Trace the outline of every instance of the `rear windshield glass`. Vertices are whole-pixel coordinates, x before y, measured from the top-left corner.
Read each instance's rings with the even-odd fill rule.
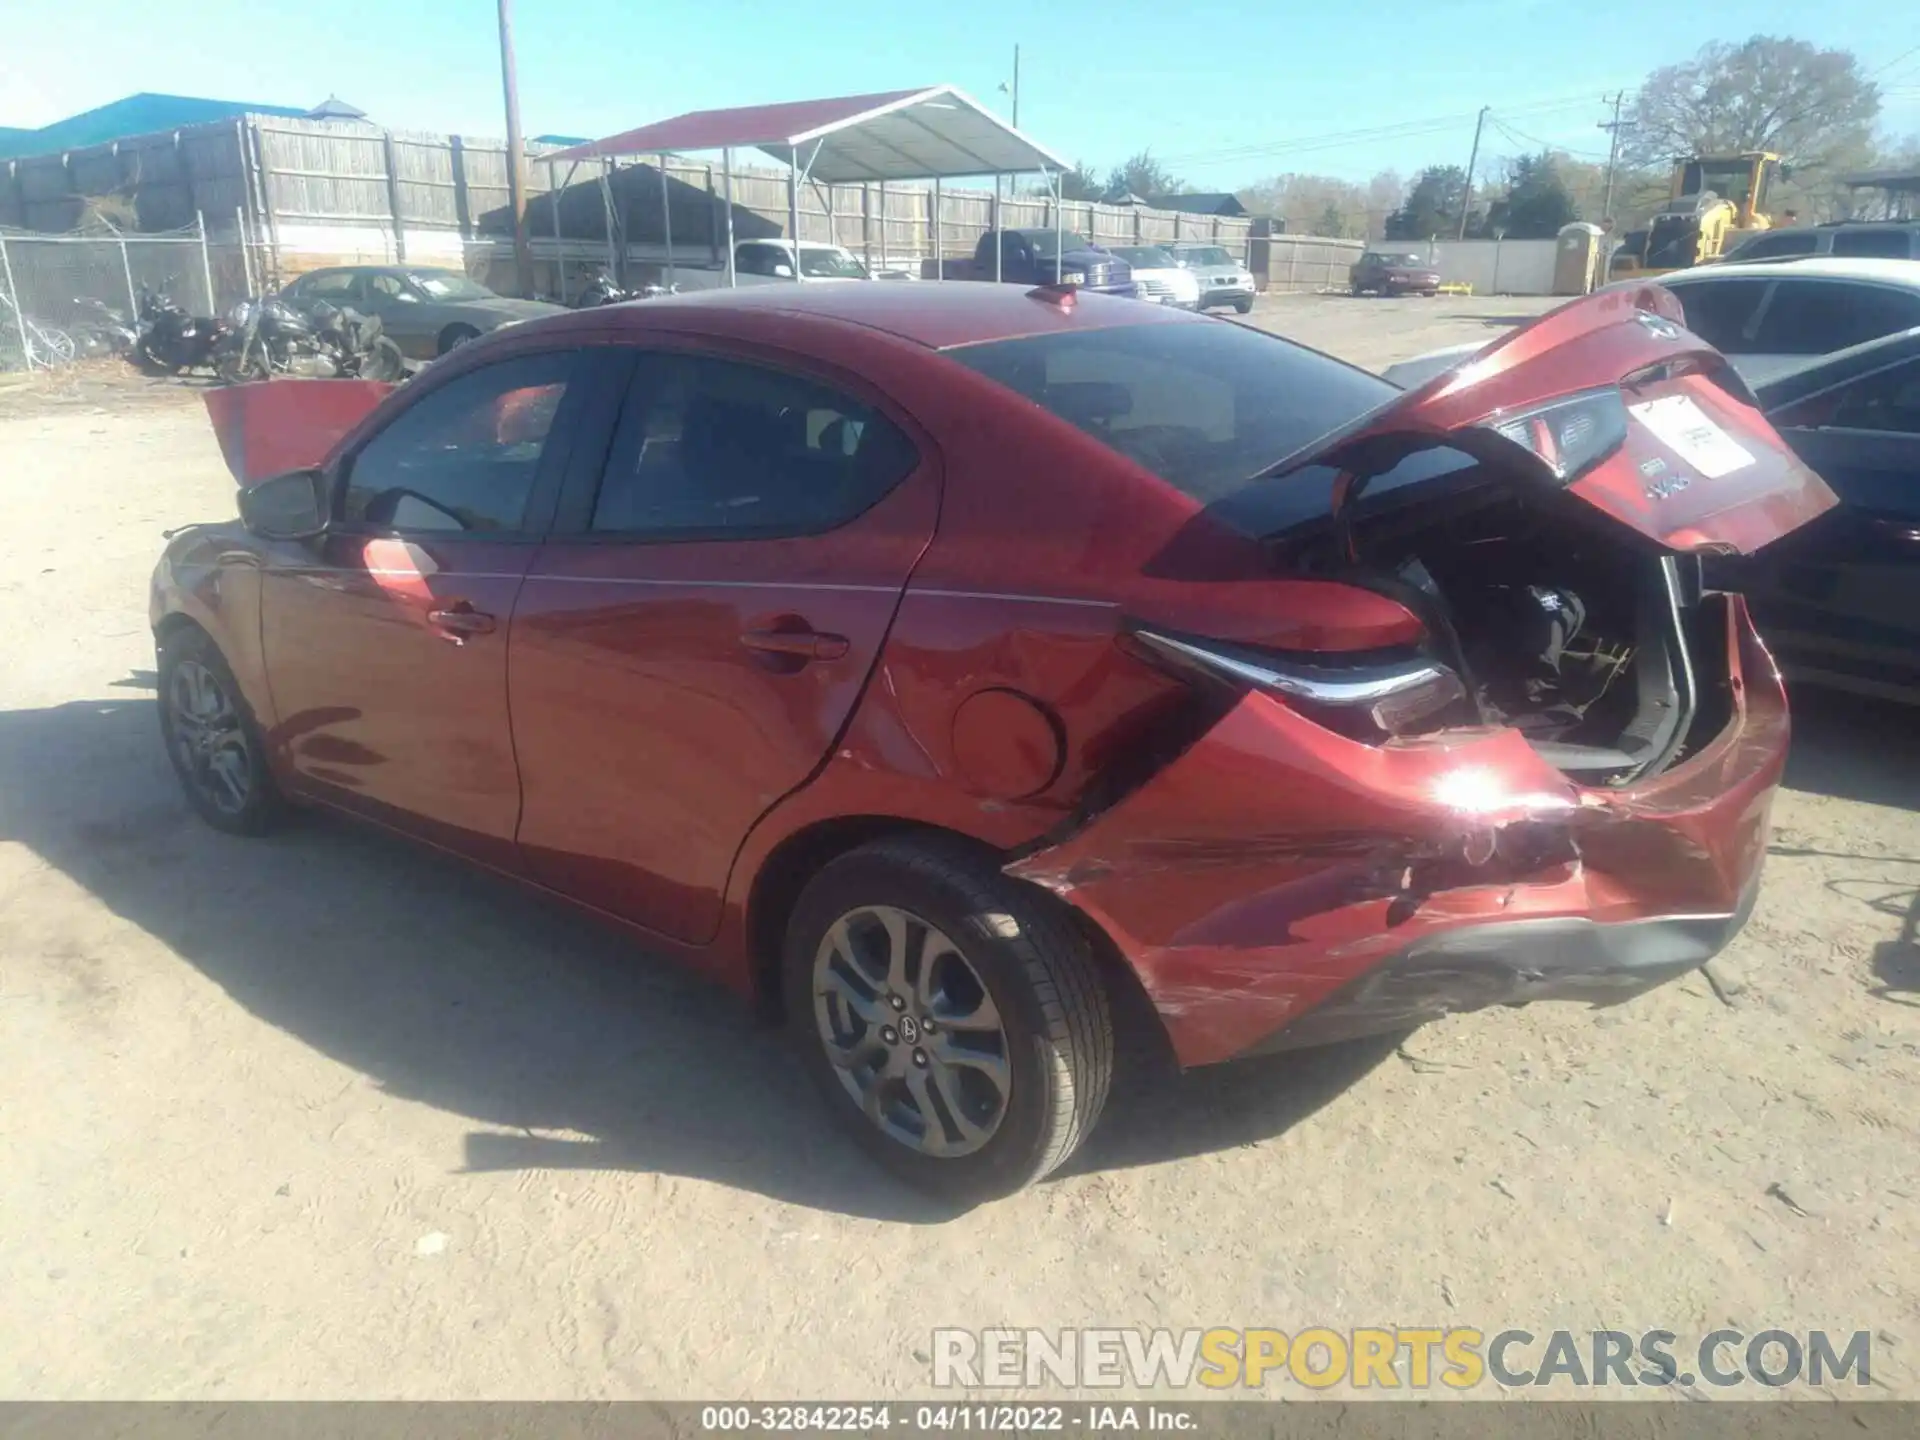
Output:
[[[945,354],[1051,411],[1206,506],[1246,488],[1254,475],[1400,394],[1398,388],[1374,375],[1248,327],[1218,320],[1209,323],[1132,325],[991,342],[948,350]]]

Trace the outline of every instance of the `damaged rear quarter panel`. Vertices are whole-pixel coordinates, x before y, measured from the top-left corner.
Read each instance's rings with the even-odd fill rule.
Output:
[[[1181,757],[1059,843],[1012,863],[1008,872],[1052,890],[1101,925],[1135,968],[1186,1066],[1226,1059],[1276,1031],[1350,981],[1423,937],[1468,925],[1577,916],[1604,923],[1670,915],[1731,913],[1764,854],[1770,800],[1784,761],[1788,717],[1777,673],[1737,601],[1725,607],[1735,667],[1734,719],[1714,741],[1657,779],[1619,792],[1582,789],[1545,762],[1512,730],[1456,731],[1428,742],[1372,747],[1332,734],[1262,693],[1249,693]]]

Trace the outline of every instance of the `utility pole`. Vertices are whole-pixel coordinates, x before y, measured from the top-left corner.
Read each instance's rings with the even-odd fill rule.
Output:
[[[1018,130],[1019,120],[1020,67],[1020,46],[1016,43],[1014,50],[1011,99],[1012,121],[1014,128]]]
[[[1483,128],[1491,107],[1483,106],[1478,114],[1467,170],[1457,239],[1465,240],[1478,153],[1481,143]]]
[[[1602,208],[1603,219],[1611,220],[1621,133],[1625,130],[1633,128],[1632,123],[1621,121],[1621,112],[1624,101],[1624,91],[1618,91],[1609,99],[1603,96],[1603,103],[1611,105],[1612,119],[1608,122],[1600,122],[1597,127],[1610,132],[1610,145],[1605,175],[1604,198]]]
[[[513,217],[513,244],[517,290],[522,297],[530,297],[533,286],[532,263],[526,220],[526,159],[520,119],[512,31],[511,0],[498,0],[498,20],[507,133],[509,199]]]

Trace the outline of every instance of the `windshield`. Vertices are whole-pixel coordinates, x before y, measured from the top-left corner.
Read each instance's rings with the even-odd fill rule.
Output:
[[[1412,253],[1391,253],[1376,256],[1381,264],[1392,267],[1419,267],[1425,264],[1421,257]]]
[[[497,298],[494,292],[460,272],[445,270],[418,270],[409,272],[409,280],[436,301],[470,301]]]
[[[1087,238],[1070,231],[1061,233],[1051,230],[1017,231],[1027,242],[1036,254],[1042,258],[1053,258],[1059,253],[1093,248]],[[1056,250],[1056,241],[1061,248]]]
[[[1175,268],[1176,264],[1174,257],[1162,247],[1152,246],[1111,246],[1112,252],[1128,262],[1131,267],[1153,269]]]
[[[946,355],[1037,403],[1206,506],[1250,490],[1253,476],[1393,398],[1399,390],[1377,376],[1246,326],[1223,324],[1129,325],[984,343],[947,350]],[[1231,515],[1234,524],[1252,524],[1248,516]]]
[[[1177,252],[1182,264],[1190,266],[1229,266],[1236,263],[1231,256],[1224,248],[1215,246],[1187,248]]]
[[[1745,199],[1753,170],[1752,161],[1734,158],[1726,159],[1688,162],[1683,168],[1681,194],[1692,195],[1710,191],[1724,199],[1739,201]]]
[[[865,279],[870,278],[865,265],[852,255],[837,249],[805,246],[800,250],[802,273],[810,278],[832,278]]]

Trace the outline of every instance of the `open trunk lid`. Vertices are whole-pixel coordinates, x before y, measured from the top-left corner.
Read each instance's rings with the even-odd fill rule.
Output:
[[[1507,336],[1460,367],[1438,375],[1284,461],[1269,474],[1280,475],[1319,465],[1334,467],[1361,484],[1419,450],[1449,448],[1492,462],[1522,463],[1545,484],[1560,486],[1623,524],[1674,550],[1749,553],[1809,521],[1836,503],[1832,492],[1775,433],[1723,356],[1684,328],[1684,315],[1671,291],[1652,284],[1601,291],[1558,309]]]

